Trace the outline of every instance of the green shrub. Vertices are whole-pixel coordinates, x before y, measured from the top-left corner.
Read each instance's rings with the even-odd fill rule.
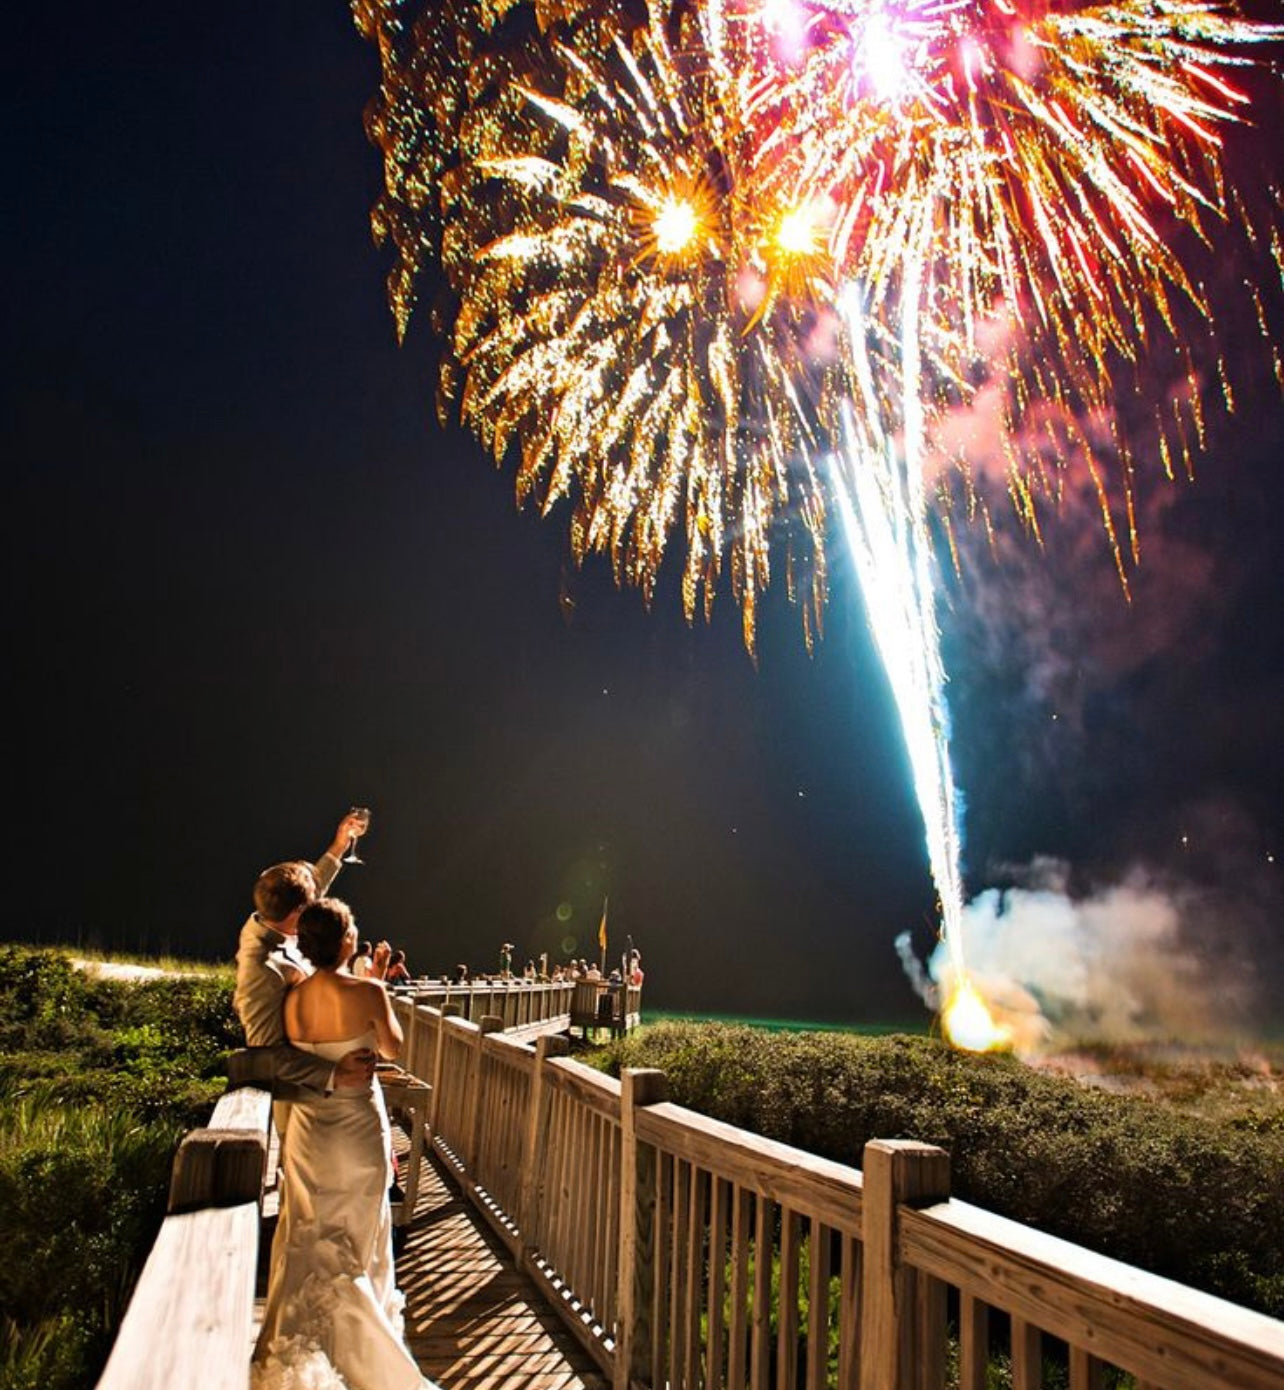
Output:
[[[1284,1140],[1278,1126],[1210,1122],[1152,1102],[1084,1090],[1071,1080],[1035,1071],[1009,1056],[963,1054],[932,1038],[903,1036],[872,1038],[840,1033],[782,1034],[729,1025],[669,1023],[645,1028],[603,1050],[601,1064],[616,1074],[623,1065],[660,1067],[676,1103],[818,1155],[859,1166],[864,1143],[873,1138],[914,1138],[950,1151],[952,1192],[966,1201],[1163,1275],[1276,1316],[1284,1316],[1284,1251],[1277,1234],[1284,1229]]]
[[[94,1355],[93,1338],[89,1329],[77,1320],[73,1314],[66,1312],[49,1319],[33,1323],[19,1323],[7,1318],[0,1318],[0,1390],[72,1390],[84,1384],[84,1369]]]
[[[0,953],[0,1229],[23,1258],[0,1263],[0,1390],[73,1390],[96,1379],[163,1216],[172,1156],[183,1131],[203,1122],[224,1086],[223,1055],[241,1040],[231,1009],[231,974],[128,982],[90,977],[60,952],[5,945]]]

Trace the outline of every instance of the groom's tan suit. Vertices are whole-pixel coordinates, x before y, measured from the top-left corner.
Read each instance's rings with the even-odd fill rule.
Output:
[[[291,1045],[284,1034],[283,1005],[287,982],[283,959],[295,948],[293,940],[252,913],[240,931],[234,1005],[244,1028],[248,1047],[258,1050],[248,1061],[243,1079],[269,1082],[275,1099],[284,1102],[327,1091],[333,1082],[335,1064]],[[313,867],[318,895],[323,895],[339,872],[340,862],[327,851]],[[278,1130],[283,1134],[289,1111],[278,1104],[273,1107]],[[299,960],[299,967],[307,972],[307,964]]]

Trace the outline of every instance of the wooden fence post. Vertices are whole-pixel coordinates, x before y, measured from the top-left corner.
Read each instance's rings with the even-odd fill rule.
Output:
[[[190,1131],[181,1142],[172,1167],[167,1210],[171,1214],[260,1200],[268,1151],[268,1129],[270,1118],[270,1097],[266,1091],[248,1087],[226,1093],[217,1103],[208,1127]]]
[[[521,1262],[525,1262],[538,1244],[537,1211],[547,1126],[544,1086],[545,1063],[550,1056],[566,1056],[569,1051],[569,1040],[559,1035],[544,1035],[536,1040],[535,1055],[526,1116],[524,1162],[518,1217]]]
[[[445,1003],[440,1010],[437,1020],[437,1033],[431,1082],[432,1090],[429,1107],[428,1128],[428,1141],[431,1146],[437,1136],[441,1099],[441,1085],[447,1036],[446,1018],[457,1017],[462,1013],[459,1004]]]
[[[942,1149],[912,1141],[876,1140],[865,1145],[863,1160],[863,1252],[859,1390],[921,1390],[944,1383],[944,1302],[933,1288],[919,1289],[915,1272],[900,1261],[897,1209],[902,1205],[925,1207],[949,1198],[949,1156]]]
[[[654,1254],[656,1237],[655,1222],[659,1163],[655,1147],[637,1143],[636,1114],[637,1108],[667,1100],[667,1081],[661,1070],[625,1068],[621,1078],[621,1149],[619,1195],[617,1298],[618,1320],[615,1342],[614,1390],[628,1390],[634,1386],[654,1386],[656,1368],[651,1364],[655,1290]]]
[[[480,1020],[469,1071],[468,1117],[464,1132],[468,1137],[467,1146],[464,1157],[468,1180],[473,1186],[477,1184],[482,1122],[484,1110],[481,1089],[483,1045],[486,1035],[504,1030],[504,1018],[496,1015],[484,1015]]]

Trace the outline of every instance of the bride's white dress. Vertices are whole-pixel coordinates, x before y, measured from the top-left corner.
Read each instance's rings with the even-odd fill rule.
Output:
[[[283,1153],[282,1198],[271,1258],[266,1315],[256,1349],[253,1384],[257,1390],[419,1390],[425,1383],[403,1342],[402,1298],[395,1285],[388,1192],[391,1176],[389,1125],[379,1085],[364,1090],[340,1089],[327,1096],[292,1103]],[[374,1048],[374,1035],[367,1033],[357,1038],[321,1044],[294,1044],[335,1062],[357,1048]]]

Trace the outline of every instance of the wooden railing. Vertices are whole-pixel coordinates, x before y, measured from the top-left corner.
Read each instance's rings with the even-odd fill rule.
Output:
[[[272,1103],[268,1093],[246,1088],[228,1093],[217,1103],[208,1128],[191,1131],[181,1144],[173,1167],[167,1214],[142,1272],[97,1390],[171,1390],[175,1387],[199,1387],[203,1390],[244,1390],[249,1382],[249,1361],[260,1228],[260,1206]]]
[[[545,1033],[531,1045],[519,1035],[542,1022],[529,1016],[509,1033],[500,1014],[471,1019],[400,997],[407,1066],[430,1086],[428,1131],[436,1150],[521,1267],[527,1270],[618,1390],[941,1390],[948,1382],[962,1390],[985,1390],[996,1358],[1007,1361],[1012,1390],[1039,1390],[1045,1360],[1062,1362],[1069,1390],[1102,1390],[1110,1366],[1128,1375],[1135,1390],[1280,1390],[1284,1385],[1284,1323],[1140,1271],[950,1198],[947,1154],[906,1140],[866,1144],[860,1171],[736,1129],[668,1102],[661,1072],[629,1069],[619,1082],[568,1058],[565,1038]],[[208,1128],[188,1135],[176,1157],[168,1214],[124,1320],[98,1390],[141,1390],[178,1385],[244,1390],[248,1377],[261,1192],[270,1106],[265,1093],[241,1089],[222,1098]]]
[[[1045,1360],[1063,1362],[1070,1390],[1101,1390],[1108,1366],[1130,1375],[1136,1390],[1280,1390],[1284,1383],[1284,1324],[950,1199],[948,1157],[941,1150],[901,1140],[867,1144],[860,1171],[757,1137],[667,1102],[661,1073],[629,1070],[620,1083],[561,1055],[565,1041],[545,1036],[531,1046],[504,1035],[499,1015],[470,1020],[402,999],[397,1005],[423,1079],[432,1081],[431,1139],[502,1240],[620,1390],[940,1390],[951,1360],[959,1390],[984,1390],[993,1360],[1009,1361],[1012,1390],[1038,1390]]]
[[[502,1019],[504,1031],[519,1034],[603,1027],[622,1032],[637,1026],[641,1016],[641,986],[619,986],[603,980],[579,980],[553,983],[527,981],[523,979],[483,979],[461,983],[442,981],[418,981],[395,989],[396,997],[450,1012],[474,1022],[492,1016]]]

